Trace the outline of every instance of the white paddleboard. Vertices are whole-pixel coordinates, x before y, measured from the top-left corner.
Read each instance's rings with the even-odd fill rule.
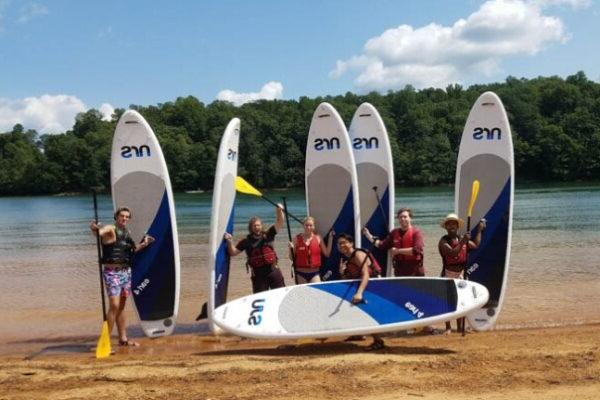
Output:
[[[370,103],[364,103],[359,106],[354,115],[349,130],[349,134],[351,141],[356,164],[359,193],[360,217],[362,225],[368,228],[371,234],[379,238],[384,238],[393,228],[394,198],[395,200],[393,162],[390,144],[386,128],[377,110]],[[383,270],[383,276],[391,276],[391,259],[386,251],[382,251],[372,246],[363,235],[361,240],[364,247],[368,248],[373,253]]]
[[[355,335],[376,333],[421,327],[461,317],[484,305],[488,298],[487,288],[474,282],[439,278],[404,277],[371,279],[363,295],[364,303],[353,305],[351,301],[361,280],[332,281],[287,287],[255,294],[231,301],[216,309],[214,313],[214,322],[227,331],[240,336],[275,339],[286,338],[290,339]]]
[[[358,188],[355,162],[350,141],[345,125],[336,110],[329,103],[321,103],[314,112],[307,141],[305,169],[305,178],[307,209],[308,215],[315,218],[316,230],[325,241],[329,232],[332,228],[337,235],[344,233],[352,235],[355,239],[355,247],[361,247]],[[340,255],[334,242],[330,257],[322,257],[321,280],[339,279],[339,263]]]
[[[238,166],[238,151],[240,128],[240,122],[239,118],[233,118],[227,126],[221,139],[217,161],[213,191],[209,244],[209,296],[207,312],[210,330],[214,333],[218,333],[219,329],[212,320],[213,310],[226,302],[229,277],[230,257],[227,251],[227,242],[222,238],[226,232],[233,235],[234,217],[234,204],[236,195],[235,182]]]
[[[155,238],[155,242],[135,255],[132,267],[132,286],[133,296],[143,332],[150,337],[169,335],[173,332],[178,311],[180,266],[178,239],[172,190],[166,163],[160,146],[150,126],[138,112],[129,109],[121,116],[115,131],[112,145],[111,166],[111,180],[113,204],[115,209],[124,206],[131,208],[132,219],[128,226],[134,241],[138,243],[146,233]]]
[[[470,112],[462,136],[458,158],[456,176],[455,210],[460,217],[467,222],[467,211],[470,200],[473,180],[477,179],[481,183],[471,219],[471,233],[474,238],[478,222],[484,217],[487,221],[487,227],[483,234],[479,249],[469,252],[467,267],[470,280],[483,284],[490,292],[489,302],[482,309],[467,316],[470,326],[477,330],[488,330],[493,328],[502,306],[507,281],[511,243],[514,185],[514,162],[512,138],[508,119],[500,98],[492,92],[485,92],[477,99]]]

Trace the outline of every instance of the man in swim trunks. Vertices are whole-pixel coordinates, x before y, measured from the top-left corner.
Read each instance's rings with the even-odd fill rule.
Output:
[[[94,235],[100,235],[102,246],[103,279],[109,299],[109,309],[106,315],[110,334],[116,321],[120,346],[140,346],[137,342],[128,339],[126,329],[126,320],[124,310],[127,299],[131,294],[131,265],[134,253],[144,249],[150,245],[155,239],[147,234],[139,244],[135,244],[126,225],[130,222],[131,212],[127,207],[121,207],[114,213],[115,224],[101,226],[94,221],[90,223],[90,228]]]

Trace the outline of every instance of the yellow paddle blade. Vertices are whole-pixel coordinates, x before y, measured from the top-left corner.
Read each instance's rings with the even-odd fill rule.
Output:
[[[473,208],[475,203],[478,196],[479,189],[480,183],[478,180],[474,180],[472,186],[472,190],[471,197],[468,210],[468,217],[471,217]]]
[[[102,328],[101,334],[97,343],[96,352],[96,358],[104,358],[108,357],[111,353],[110,334],[109,335],[108,322],[104,320]]]
[[[235,187],[237,191],[242,193],[259,196],[262,196],[262,193],[255,188],[243,178],[239,176],[237,176],[235,180]]]

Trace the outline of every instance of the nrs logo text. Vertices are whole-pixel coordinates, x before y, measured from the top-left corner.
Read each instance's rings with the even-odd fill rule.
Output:
[[[490,129],[488,128],[476,127],[473,132],[473,139],[478,140],[483,140],[481,139],[490,140],[495,140],[493,139],[501,140],[502,133],[500,128],[495,127]]]
[[[145,145],[143,145],[138,147],[136,146],[125,146],[121,147],[121,156],[124,158],[130,158],[134,156],[137,158],[138,157],[145,157],[143,156],[149,157],[151,156],[151,152],[149,146]]]

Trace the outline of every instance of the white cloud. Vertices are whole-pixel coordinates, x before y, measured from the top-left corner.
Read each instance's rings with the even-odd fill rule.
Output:
[[[0,132],[10,131],[17,124],[21,124],[27,129],[34,129],[41,133],[61,133],[71,129],[75,122],[76,115],[81,112],[85,112],[89,109],[81,100],[74,96],[66,95],[50,95],[46,94],[39,97],[28,97],[23,99],[15,100],[4,98],[0,98]],[[104,118],[110,119],[110,115],[114,109],[110,104],[105,103],[101,105],[100,110]]]
[[[24,5],[19,11],[19,15],[17,18],[17,23],[23,24],[28,22],[37,17],[42,16],[48,14],[48,10],[45,6],[38,3],[33,3],[33,2]]]
[[[346,60],[338,60],[329,77],[336,78],[351,72],[357,73],[355,85],[366,90],[382,90],[397,89],[409,84],[419,88],[431,86],[440,87],[479,75],[489,76],[500,71],[501,62],[507,57],[536,54],[550,44],[568,40],[568,36],[561,20],[556,17],[543,15],[541,7],[537,3],[521,0],[489,0],[465,19],[460,19],[451,26],[443,26],[434,23],[418,28],[407,25],[401,25],[367,41],[363,48],[363,53]]]
[[[102,103],[98,110],[102,115],[102,120],[107,121],[111,121],[113,115],[115,110],[114,108],[111,104],[107,103]]]
[[[270,81],[263,86],[259,92],[244,93],[240,93],[230,90],[223,90],[218,93],[217,100],[228,101],[238,106],[250,102],[260,100],[272,100],[281,98],[283,93],[283,86],[280,82]]]
[[[582,9],[587,8],[591,6],[592,2],[591,0],[534,0],[532,1],[542,7],[560,6],[564,5],[569,6],[574,9]]]

